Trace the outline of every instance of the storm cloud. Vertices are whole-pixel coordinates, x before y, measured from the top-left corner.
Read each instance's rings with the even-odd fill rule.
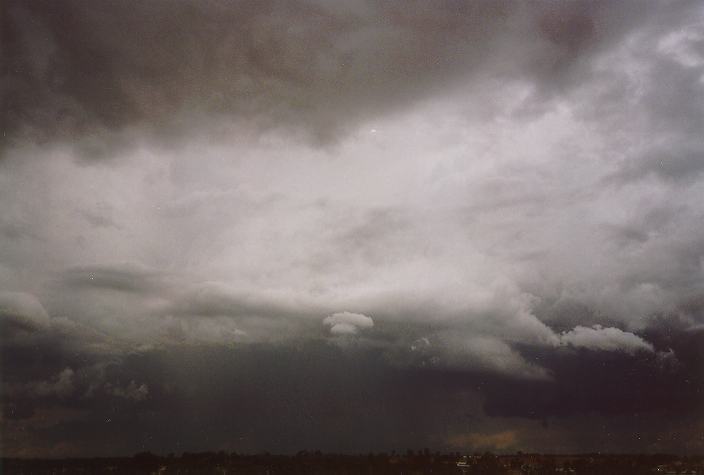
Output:
[[[1,21],[3,133],[0,143],[0,330],[4,454],[57,456],[184,450],[291,451],[320,448],[331,451],[389,450],[416,447],[553,451],[701,451],[704,320],[704,10],[700,2],[470,2],[164,1],[142,2],[10,0]]]

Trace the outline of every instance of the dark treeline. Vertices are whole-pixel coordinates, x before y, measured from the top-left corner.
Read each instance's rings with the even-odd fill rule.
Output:
[[[139,453],[132,457],[53,459],[31,459],[3,458],[1,473],[8,474],[182,474],[321,474],[500,474],[506,475],[567,473],[578,474],[622,475],[635,474],[704,474],[704,456],[682,457],[662,454],[650,455],[608,455],[604,454],[558,455],[532,454],[496,455],[489,453],[470,455],[425,451],[413,451],[357,455],[330,454],[302,451],[295,455],[279,455],[265,454],[249,455],[221,452],[184,453],[180,455],[159,456],[148,452]]]

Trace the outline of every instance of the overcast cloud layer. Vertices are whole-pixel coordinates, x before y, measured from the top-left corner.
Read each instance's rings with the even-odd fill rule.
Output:
[[[361,451],[428,446],[440,449],[570,451],[704,451],[704,134],[704,9],[701,2],[378,2],[158,1],[146,2],[82,1],[9,1],[4,9],[1,46],[4,119],[0,153],[0,299],[3,454],[60,456],[184,450]]]

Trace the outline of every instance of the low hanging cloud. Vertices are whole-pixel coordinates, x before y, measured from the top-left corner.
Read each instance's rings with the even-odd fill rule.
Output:
[[[460,332],[442,332],[434,336],[432,344],[427,337],[414,341],[410,348],[412,356],[408,364],[425,368],[431,368],[461,371],[468,371],[498,375],[518,380],[551,381],[551,376],[545,368],[528,361],[517,351],[504,341],[497,337],[474,335],[467,335]]]
[[[362,330],[372,328],[374,325],[372,318],[362,314],[345,311],[332,314],[323,320],[323,324],[329,327],[330,334],[337,336],[348,335],[356,335]]]
[[[617,328],[611,327],[606,328],[599,325],[595,325],[592,327],[578,326],[571,330],[560,335],[560,340],[562,345],[568,345],[577,348],[600,351],[618,351],[630,354],[634,354],[639,351],[654,352],[653,345],[633,333],[624,331]]]
[[[35,330],[48,327],[50,319],[48,314],[43,306],[36,297],[28,293],[20,292],[0,292],[0,324],[21,329],[30,330]]]
[[[6,390],[16,396],[35,398],[66,398],[72,395],[75,389],[75,373],[72,368],[67,367],[46,381],[35,381],[11,386]]]

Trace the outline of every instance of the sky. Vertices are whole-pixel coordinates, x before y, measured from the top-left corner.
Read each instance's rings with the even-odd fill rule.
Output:
[[[403,451],[407,448],[457,451],[626,452],[704,453],[704,7],[699,1],[383,1],[8,0],[3,7],[1,37],[3,118],[0,142],[0,441],[4,456],[57,457],[210,450],[291,453],[304,449],[331,452]]]

